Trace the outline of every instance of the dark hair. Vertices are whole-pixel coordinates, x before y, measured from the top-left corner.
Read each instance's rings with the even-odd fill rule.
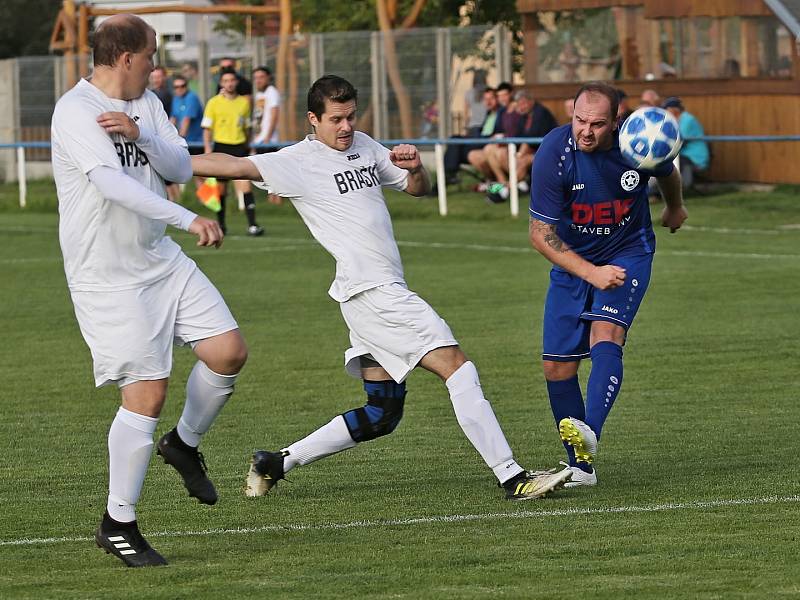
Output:
[[[351,101],[357,101],[357,91],[350,82],[340,77],[333,75],[325,75],[313,83],[308,93],[308,111],[316,115],[319,120],[325,111],[325,101],[329,100],[333,102],[343,103]]]
[[[153,67],[153,71],[161,71],[166,77],[167,73],[166,68],[160,65]]]
[[[508,91],[510,94],[513,90],[513,86],[508,82],[503,81],[499,84],[496,89],[497,92],[504,90]]]
[[[238,74],[234,68],[226,67],[227,68],[222,68],[220,71],[219,76],[220,82],[222,78],[222,77],[227,74],[232,74],[238,81],[239,77]]]
[[[147,47],[149,33],[154,30],[144,21],[134,15],[125,15],[120,18],[103,21],[95,31],[92,38],[93,60],[95,66],[104,66],[113,67],[124,52],[139,53]]]
[[[262,71],[269,76],[273,76],[271,71],[268,67],[264,66],[256,66],[258,67],[254,68],[252,72],[255,73],[259,71]]]
[[[611,117],[616,120],[619,104],[619,95],[616,88],[602,81],[592,81],[581,86],[575,97],[575,103],[582,94],[593,94],[605,96],[609,100]]]
[[[172,79],[173,86],[174,86],[176,82],[181,81],[185,83],[183,84],[188,84],[188,79],[184,76],[180,74],[176,74]]]

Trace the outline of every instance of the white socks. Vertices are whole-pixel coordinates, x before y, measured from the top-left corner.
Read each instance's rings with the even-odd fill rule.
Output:
[[[477,371],[473,363],[468,361],[447,379],[446,383],[458,422],[465,434],[501,483],[506,481],[523,471],[513,458],[513,454],[490,404],[483,395]]]
[[[233,392],[234,384],[238,374],[230,375],[223,375],[213,372],[203,361],[197,361],[187,381],[186,390],[186,399],[181,417],[177,426],[177,432],[182,441],[189,446],[195,447],[199,445],[201,436],[207,431]]]
[[[343,416],[339,415],[309,435],[285,448],[290,454],[284,457],[283,469],[285,473],[295,466],[308,464],[325,457],[353,447],[358,444],[352,439]]]
[[[138,414],[120,407],[110,428],[108,438],[109,460],[109,491],[107,509],[110,517],[116,521],[125,523],[136,520],[135,505],[139,498],[143,482],[150,460],[153,444],[153,436],[159,419]]]

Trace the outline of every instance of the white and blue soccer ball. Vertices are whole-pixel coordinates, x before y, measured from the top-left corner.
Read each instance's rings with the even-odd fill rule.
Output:
[[[682,143],[677,120],[667,110],[657,107],[642,107],[633,112],[625,121],[620,128],[619,135],[619,146],[623,157],[634,169],[653,169],[662,164],[675,158],[680,150]]]

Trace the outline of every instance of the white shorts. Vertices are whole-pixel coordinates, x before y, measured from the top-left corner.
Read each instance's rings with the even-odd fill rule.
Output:
[[[458,345],[447,323],[421,298],[403,284],[392,283],[367,290],[356,295],[340,305],[344,319],[350,330],[350,340],[352,347],[345,352],[345,368],[350,375],[361,379],[360,356],[370,356],[385,369],[396,382],[401,383],[427,353],[437,348]]]
[[[71,292],[78,324],[93,357],[95,383],[97,387],[114,383],[121,387],[135,381],[164,379],[169,376],[172,365],[172,344],[180,345],[191,344],[238,328],[237,324],[219,292],[191,259],[187,259],[167,277],[143,288],[108,292]]]

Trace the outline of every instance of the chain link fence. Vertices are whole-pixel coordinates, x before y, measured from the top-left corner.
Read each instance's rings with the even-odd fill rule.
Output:
[[[510,34],[501,27],[469,27],[465,28],[409,29],[388,34],[366,31],[317,34],[293,34],[285,41],[288,69],[282,82],[281,139],[287,141],[300,139],[308,132],[306,92],[311,83],[324,74],[337,74],[351,81],[359,91],[359,128],[379,138],[448,137],[465,129],[465,95],[472,86],[475,72],[485,73],[486,84],[493,85],[511,78],[510,64],[503,57],[510,56]],[[73,85],[81,73],[88,73],[91,67],[91,57],[40,56],[10,59],[0,73],[6,80],[5,98],[0,91],[0,106],[10,107],[0,118],[0,142],[29,141],[50,141],[50,118],[57,99]],[[156,58],[170,76],[181,74],[190,78],[190,87],[205,101],[217,91],[218,62],[221,57],[234,57],[240,73],[249,79],[254,66],[265,65],[276,75],[281,36],[249,38],[242,36],[215,36],[212,42],[201,40],[177,53],[162,47]],[[26,148],[26,160],[35,162],[50,160],[48,148]]]

